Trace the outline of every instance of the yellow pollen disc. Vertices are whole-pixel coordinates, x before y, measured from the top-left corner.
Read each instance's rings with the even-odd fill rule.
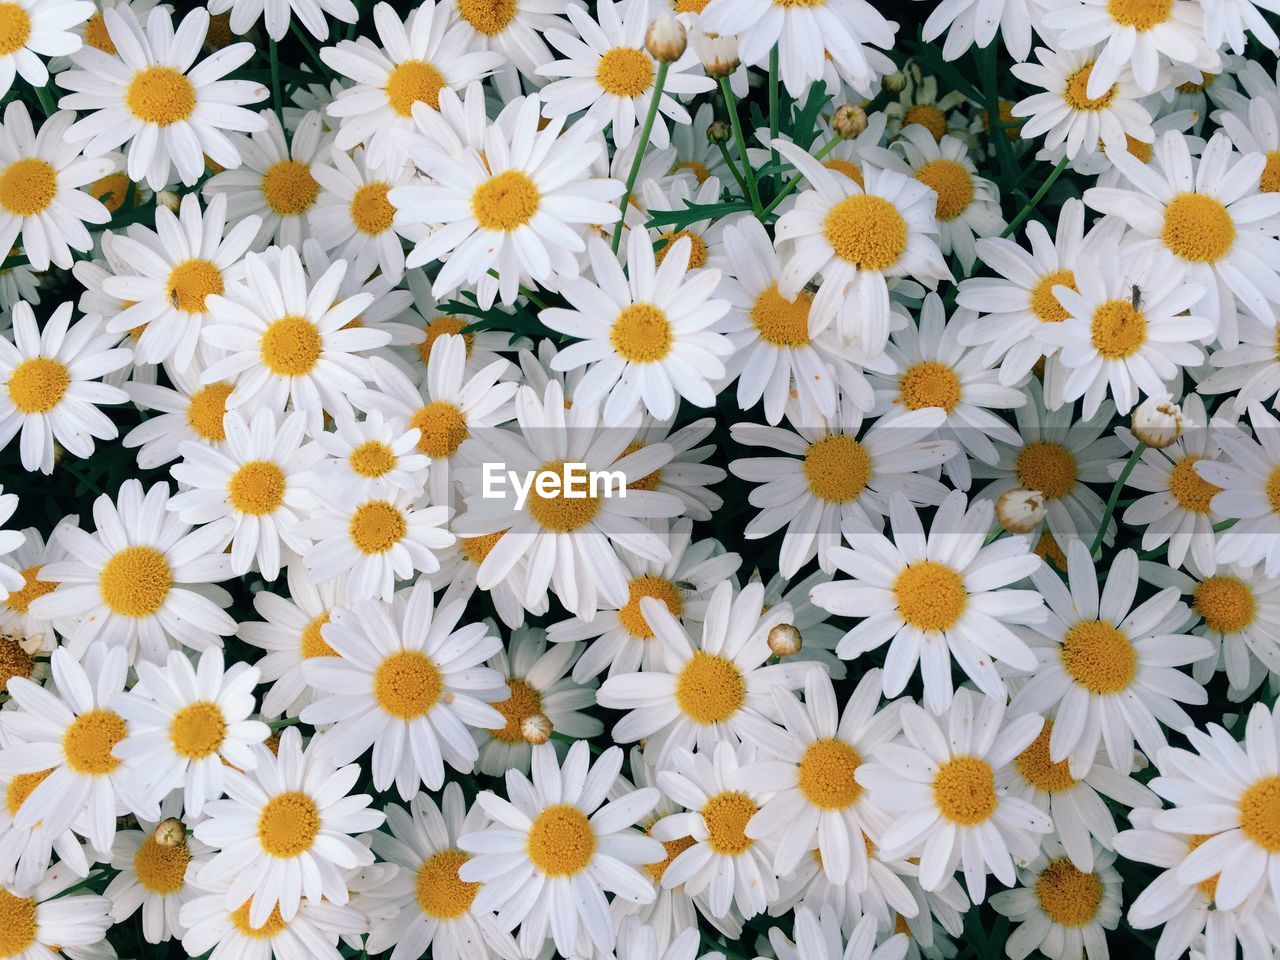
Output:
[[[852,161],[840,158],[829,158],[823,162],[825,167],[845,175],[860,186],[865,187],[865,181],[860,166]]]
[[[407,532],[407,523],[403,513],[388,501],[368,501],[356,508],[349,525],[349,537],[358,550],[366,556],[386,553],[403,540]]]
[[[0,690],[6,689],[8,681],[14,677],[30,678],[35,665],[35,658],[29,653],[12,637],[0,637]],[[12,594],[9,599],[13,599]]]
[[[687,229],[677,231],[668,231],[661,233],[658,239],[664,243],[655,253],[655,262],[660,265],[665,259],[673,244],[683,237],[690,240],[690,254],[688,264],[688,270],[699,269],[706,265],[708,256],[708,250],[706,242],[697,234]]]
[[[194,258],[180,263],[173,268],[166,283],[166,298],[179,310],[190,313],[200,313],[206,311],[206,298],[210,295],[221,295],[224,291],[224,281],[222,273],[214,263],[204,259]]]
[[[872,475],[872,465],[870,456],[863,445],[846,434],[836,434],[824,438],[810,445],[805,454],[803,469],[810,490],[815,497],[831,503],[845,503],[855,500],[861,495]]]
[[[258,516],[272,513],[283,503],[286,487],[286,476],[279,466],[272,462],[259,460],[246,463],[233,474],[228,483],[229,498],[234,509],[241,513]]]
[[[106,775],[115,771],[121,762],[112,754],[113,748],[126,737],[127,731],[125,721],[115,712],[103,709],[94,709],[81,714],[67,727],[62,739],[62,747],[67,767],[77,774],[92,776]]]
[[[947,131],[947,122],[943,111],[933,104],[915,104],[907,110],[904,116],[903,125],[919,124],[925,127],[936,141],[940,141]]]
[[[939,407],[951,414],[961,399],[961,385],[958,377],[951,368],[941,363],[931,361],[914,364],[900,377],[899,388],[902,401],[907,408],[914,411],[925,408]]]
[[[475,334],[462,334],[468,322],[461,318],[450,316],[441,316],[427,323],[424,329],[425,339],[417,347],[420,358],[424,365],[428,363],[432,349],[437,339],[443,335],[462,335],[464,342],[466,353],[469,357],[474,345]]]
[[[574,474],[575,497],[565,496],[565,488],[568,484],[564,461],[555,461],[544,464],[540,467],[530,488],[526,506],[531,518],[546,530],[557,533],[566,533],[584,527],[593,520],[600,507],[599,497],[589,496],[589,486],[579,472]],[[558,490],[545,497],[538,489],[538,475],[553,474],[560,478]],[[586,488],[588,495],[578,496]]]
[[[794,301],[788,301],[781,295],[775,282],[759,294],[750,311],[750,317],[762,340],[772,345],[780,347],[800,347],[810,343],[809,318],[813,295],[803,289]]]
[[[975,826],[988,820],[997,808],[994,774],[990,765],[982,759],[974,756],[958,756],[941,765],[933,783],[934,799],[942,816],[956,825]]]
[[[224,423],[227,400],[233,389],[232,384],[222,383],[214,383],[200,388],[190,399],[187,411],[187,424],[197,436],[208,442],[223,442],[226,438]]]
[[[271,939],[283,931],[287,926],[280,913],[279,905],[274,906],[267,920],[259,927],[251,927],[249,921],[249,916],[252,905],[252,898],[230,914],[229,918],[232,924],[241,935],[255,939]]]
[[[60,362],[51,358],[39,356],[23,360],[13,370],[8,385],[10,400],[22,414],[44,414],[55,408],[62,399],[70,384],[70,374],[68,368]]]
[[[861,762],[859,753],[842,740],[832,738],[816,740],[808,746],[800,763],[798,773],[798,784],[802,793],[809,802],[820,809],[839,810],[849,807],[859,799],[862,791],[855,779],[855,773]]]
[[[1218,77],[1218,74],[1202,73],[1202,82],[1197,82],[1187,81],[1177,86],[1178,92],[1186,94],[1193,94],[1202,92],[1212,86]]]
[[[300,653],[303,659],[309,659],[317,657],[336,657],[341,655],[323,639],[322,629],[330,620],[330,614],[326,612],[312,620],[302,631],[300,639]]]
[[[477,187],[472,196],[471,207],[474,216],[481,228],[496,232],[512,232],[528,224],[538,211],[542,197],[535,183],[523,172],[516,170],[508,170],[493,177]]]
[[[127,107],[135,117],[143,122],[163,126],[186,120],[193,112],[197,103],[196,91],[190,80],[178,70],[164,66],[152,66],[136,72],[127,89],[125,100]]]
[[[1066,319],[1069,315],[1052,291],[1055,286],[1064,286],[1078,292],[1073,271],[1068,269],[1046,274],[1031,291],[1030,308],[1039,321],[1047,323],[1059,323]]]
[[[288,314],[272,322],[263,334],[260,347],[261,358],[265,366],[274,374],[287,377],[304,376],[313,371],[323,351],[323,342],[318,326],[302,316]]]
[[[911,935],[907,921],[901,914],[895,914],[894,931],[895,934],[904,934],[911,938]]]
[[[1050,755],[1049,746],[1053,725],[1053,721],[1046,721],[1035,741],[1022,752],[1015,760],[1018,771],[1027,782],[1039,790],[1049,793],[1060,792],[1073,786],[1078,782],[1070,773],[1068,761],[1053,762]]]
[[[574,807],[566,804],[558,804],[546,807],[534,820],[527,841],[527,851],[533,865],[545,874],[554,877],[570,876],[581,872],[589,865],[596,849],[596,836],[587,816]]]
[[[480,888],[480,883],[462,881],[458,875],[459,870],[470,858],[467,854],[455,849],[447,849],[434,853],[418,868],[416,878],[416,896],[419,907],[426,916],[436,920],[452,920],[468,912]]]
[[[397,460],[393,450],[383,442],[376,440],[369,440],[353,449],[348,458],[350,467],[357,475],[368,478],[377,478],[383,476],[395,467]]]
[[[0,56],[6,56],[15,53],[26,45],[30,36],[32,24],[29,14],[17,3],[5,2],[0,4]]]
[[[446,84],[445,79],[435,67],[421,60],[407,60],[396,66],[389,74],[387,79],[386,92],[390,106],[397,115],[403,118],[411,118],[413,105],[421,101],[434,109],[438,109],[440,92]]]
[[[395,209],[388,199],[390,185],[380,182],[374,182],[362,186],[355,191],[348,211],[353,223],[360,232],[369,235],[380,234],[391,228],[395,215]]]
[[[1126,134],[1126,149],[1128,153],[1144,163],[1149,163],[1152,155],[1152,144],[1144,142]]]
[[[1075,458],[1071,451],[1057,442],[1043,440],[1029,443],[1020,450],[1015,461],[1015,471],[1020,485],[1023,489],[1040,491],[1048,500],[1058,499],[1072,492],[1076,486],[1078,472]]]
[[[1047,563],[1051,564],[1060,571],[1066,572],[1068,568],[1068,562],[1065,554],[1051,533],[1044,531],[1038,541],[1035,548],[1036,554]]]
[[[647,596],[664,602],[673,617],[679,617],[684,611],[684,601],[681,593],[670,580],[656,575],[644,575],[630,581],[628,601],[617,611],[620,624],[633,636],[640,639],[651,639],[653,633],[640,608],[640,601]]]
[[[1011,101],[1000,99],[998,107],[998,114],[999,120],[1003,127],[1006,138],[1016,142],[1020,137],[1021,130],[1023,125],[1021,120],[1013,116],[1012,111],[1015,104]],[[981,116],[984,132],[990,136],[991,131],[990,116],[989,111],[983,110]]]
[[[465,557],[477,566],[481,565],[506,531],[502,530],[490,534],[473,537],[465,537],[459,538],[459,546]]]
[[[112,213],[118,212],[123,206],[131,182],[125,172],[115,172],[106,175],[93,182],[85,191],[97,199]]]
[[[43,581],[38,578],[42,565],[36,565],[21,570],[24,581],[23,586],[16,591],[10,593],[8,598],[2,603],[18,613],[27,613],[31,602],[51,592],[56,588],[57,584],[53,582]]]
[[[1137,652],[1124,633],[1108,622],[1101,620],[1079,622],[1069,629],[1063,641],[1060,654],[1064,669],[1078,683],[1095,694],[1114,694],[1126,689],[1135,675],[1137,663]]]
[[[703,183],[712,176],[710,169],[704,164],[698,161],[691,160],[677,163],[673,166],[672,173],[676,173],[682,170],[688,170],[692,172],[699,184]]]
[[[469,436],[469,432],[464,414],[458,407],[446,401],[436,400],[419,409],[410,419],[410,426],[421,431],[416,449],[434,459],[442,459],[452,456]]]
[[[974,185],[972,177],[962,164],[952,160],[938,159],[926,163],[916,174],[916,179],[935,191],[937,195],[936,213],[938,220],[946,222],[952,220],[961,214],[974,198]]]
[[[1274,467],[1268,477],[1267,483],[1265,488],[1269,503],[1273,512],[1280,513],[1280,466]]]
[[[257,834],[259,842],[264,852],[276,858],[287,859],[297,857],[311,848],[321,828],[320,812],[316,804],[307,794],[297,791],[290,791],[276,794],[264,805],[258,819]]]
[[[1262,174],[1261,174],[1259,187],[1262,192],[1280,192],[1280,151],[1268,151],[1266,155],[1266,163]]]
[[[1273,775],[1258,780],[1243,793],[1239,802],[1240,825],[1244,836],[1270,854],[1280,853],[1280,776]]]
[[[117,55],[118,51],[107,30],[103,14],[99,10],[86,23],[83,37],[85,44],[113,56]]]
[[[1121,360],[1132,356],[1138,352],[1147,340],[1147,325],[1144,312],[1134,309],[1131,299],[1118,299],[1104,302],[1095,309],[1091,322],[1091,341],[1097,353],[1107,360]]]
[[[748,851],[754,842],[744,834],[747,823],[757,811],[757,806],[745,793],[738,791],[725,791],[711,796],[701,811],[708,833],[707,843],[715,853],[728,856],[736,856]]]
[[[45,770],[32,773],[20,774],[13,776],[7,788],[5,798],[5,808],[10,817],[15,816],[27,799],[42,782],[53,772],[53,767]]]
[[[650,363],[660,361],[670,354],[674,338],[671,325],[664,311],[648,303],[637,303],[623,309],[611,326],[610,343],[621,358],[632,363]]]
[[[824,226],[825,235],[837,256],[861,269],[881,271],[894,266],[907,248],[908,232],[906,221],[892,203],[880,197],[863,194],[848,196],[831,208],[827,215]]]
[[[24,953],[36,943],[38,928],[36,918],[36,904],[34,898],[24,898],[16,896],[4,888],[0,888],[0,957],[15,957]]]
[[[643,50],[627,47],[618,47],[609,50],[601,56],[597,67],[596,80],[605,92],[621,98],[632,98],[640,96],[653,85],[654,67],[651,59]]]
[[[1204,458],[1197,455],[1188,455],[1180,460],[1173,468],[1170,475],[1169,489],[1180,507],[1190,513],[1205,514],[1209,512],[1211,499],[1223,489],[1205,480],[1194,468],[1194,464]]]
[[[5,169],[0,176],[0,207],[16,217],[32,217],[46,210],[57,195],[58,185],[58,174],[47,161],[37,157],[18,159]]]
[[[141,619],[155,614],[163,605],[173,584],[172,571],[164,554],[154,548],[145,546],[130,546],[116,553],[107,562],[100,573],[99,588],[103,601],[114,614]]]
[[[1172,12],[1173,0],[1108,0],[1108,12],[1119,25],[1135,28],[1138,32],[1144,32],[1169,20]]]
[[[427,714],[439,701],[443,692],[443,680],[440,670],[428,656],[416,650],[402,650],[390,655],[380,663],[375,673],[373,683],[375,699],[385,712],[399,719],[408,720]]]
[[[1041,908],[1050,921],[1063,927],[1076,928],[1087,926],[1095,917],[1102,900],[1103,886],[1097,874],[1081,872],[1066,857],[1050,861],[1035,883],[1035,894]]]
[[[678,707],[688,717],[699,724],[708,725],[726,721],[741,708],[745,700],[746,687],[741,672],[732,660],[698,650],[677,676],[675,696]]]
[[[655,885],[659,885],[666,870],[674,860],[677,857],[696,842],[692,836],[662,842],[665,852],[664,859],[651,864],[644,865],[643,868]]]
[[[282,216],[295,216],[303,213],[312,206],[319,193],[319,185],[312,175],[309,164],[294,160],[281,160],[269,167],[264,174],[261,187],[266,203],[273,212]]]
[[[133,863],[140,884],[150,893],[162,896],[172,895],[182,889],[190,856],[189,849],[185,842],[170,846],[157,843],[153,835],[149,835],[135,853]]]
[[[1205,620],[1207,626],[1216,633],[1229,634],[1239,632],[1254,622],[1256,611],[1256,601],[1251,589],[1241,579],[1227,575],[1217,575],[1206,579],[1196,586],[1193,592],[1193,610]]]
[[[674,9],[674,13],[691,13],[700,14],[711,0],[675,0]]]
[[[475,29],[477,33],[487,36],[494,36],[502,32],[516,15],[517,11],[516,0],[458,0],[457,6],[460,17]]]
[[[1096,112],[1106,109],[1115,97],[1118,87],[1114,84],[1098,98],[1089,98],[1086,92],[1093,65],[1092,61],[1071,74],[1067,79],[1066,87],[1063,93],[1063,98],[1068,107],[1079,112]]]
[[[200,759],[216,752],[222,745],[226,732],[226,722],[220,707],[212,701],[198,701],[183,708],[174,715],[170,730],[170,740],[176,755],[191,760]]]
[[[1216,900],[1216,892],[1220,874],[1216,874],[1198,883],[1197,886],[1210,902]],[[1215,835],[1209,834],[1201,834],[1188,837],[1188,854],[1192,853],[1202,844]]]
[[[1234,243],[1236,230],[1231,214],[1223,204],[1214,198],[1198,193],[1181,193],[1166,205],[1162,241],[1172,252],[1183,259],[1194,262],[1215,263],[1229,253]]]
[[[503,743],[512,744],[524,741],[520,725],[528,717],[542,712],[542,695],[524,679],[508,678],[507,683],[511,693],[509,698],[491,705],[503,715],[506,725],[498,730],[490,731],[493,737]]]
[[[933,632],[944,631],[954,626],[965,610],[968,597],[962,577],[947,565],[926,560],[909,564],[896,578],[893,588],[899,614],[905,622],[923,631]]]

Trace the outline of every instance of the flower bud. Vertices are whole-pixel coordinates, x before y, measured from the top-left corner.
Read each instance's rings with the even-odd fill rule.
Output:
[[[716,120],[710,123],[707,129],[707,140],[713,144],[723,144],[728,142],[731,136],[731,130],[729,125],[723,121]]]
[[[670,13],[659,15],[649,26],[645,38],[645,45],[650,55],[660,62],[672,63],[680,59],[687,47],[687,36],[685,27]]]
[[[884,90],[890,93],[897,93],[905,89],[907,83],[907,79],[904,73],[900,71],[896,71],[885,75],[882,79],[881,84]]]
[[[1150,397],[1141,403],[1134,411],[1131,424],[1132,434],[1149,447],[1160,449],[1169,446],[1180,438],[1187,424],[1180,407],[1169,394]]]
[[[176,818],[167,818],[157,825],[153,835],[156,844],[165,847],[176,847],[182,845],[186,838],[186,830],[184,824]]]
[[[545,714],[537,713],[524,718],[521,724],[521,733],[524,740],[529,743],[535,745],[544,744],[550,740],[553,728],[550,720]]]
[[[801,650],[803,641],[801,633],[793,624],[783,623],[774,626],[769,632],[767,640],[770,649],[774,655],[780,658],[793,656]]]
[[[1015,489],[1004,492],[998,499],[995,510],[998,521],[1009,532],[1017,534],[1029,533],[1044,519],[1046,512],[1045,498],[1041,492],[1022,489]]]
[[[843,139],[851,139],[857,136],[867,128],[868,120],[865,110],[861,107],[853,104],[845,104],[836,110],[832,123],[833,128],[837,135]]]
[[[722,35],[705,32],[695,25],[692,35],[692,41],[695,52],[709,77],[716,79],[731,75],[739,66],[738,39],[737,35]]]

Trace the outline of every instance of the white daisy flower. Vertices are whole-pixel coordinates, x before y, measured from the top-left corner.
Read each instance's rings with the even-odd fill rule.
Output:
[[[1280,39],[1264,15],[1264,11],[1275,12],[1273,3],[1268,0],[1208,0],[1202,4],[1204,16],[1204,28],[1207,41],[1215,49],[1228,46],[1235,55],[1244,53],[1247,45],[1246,30],[1264,46],[1273,51],[1280,48]]]
[[[143,936],[147,943],[156,944],[182,937],[186,929],[179,919],[181,907],[200,894],[190,880],[195,877],[212,851],[192,835],[184,821],[169,818],[161,824],[145,820],[139,820],[140,830],[118,830],[111,852],[110,864],[117,872],[102,894],[111,902],[111,920],[117,924],[122,924],[140,910]],[[166,802],[162,807],[162,814],[172,807],[176,813],[181,804]],[[181,827],[184,835],[174,843],[174,823]]]
[[[430,458],[416,450],[422,432],[416,427],[406,429],[394,419],[388,420],[380,410],[372,410],[362,422],[347,418],[335,421],[335,431],[323,432],[314,439],[327,456],[314,466],[317,491],[331,490],[344,500],[370,495],[384,497],[398,491],[417,495],[422,492]]]
[[[40,579],[45,564],[66,559],[66,551],[59,537],[62,527],[76,525],[79,517],[69,516],[60,520],[46,540],[37,528],[28,528],[21,531],[0,531],[0,542],[9,538],[20,538],[15,549],[0,557],[0,588],[13,587],[0,603],[0,636],[19,647],[30,656],[39,651],[51,651],[56,647],[58,634],[64,635],[74,627],[72,622],[36,616],[30,609],[33,602],[56,589],[57,583]],[[11,666],[16,668],[21,664],[15,661]],[[6,678],[0,668],[0,680]],[[7,659],[0,654],[0,664]],[[27,675],[25,668],[19,675]],[[16,497],[9,495],[16,503]]]
[[[466,602],[445,596],[438,611],[426,580],[396,594],[393,604],[374,601],[354,604],[351,610],[337,610],[320,631],[335,655],[307,660],[301,671],[309,686],[330,695],[318,698],[300,712],[304,723],[330,725],[324,734],[325,746],[341,762],[351,762],[373,747],[371,766],[375,788],[388,791],[394,782],[402,799],[409,800],[417,791],[420,780],[429,790],[438,790],[445,780],[444,764],[469,774],[479,753],[468,727],[502,728],[506,720],[491,704],[503,700],[507,690],[500,672],[480,665],[502,647],[484,623],[470,623],[457,630]]]
[[[152,8],[144,28],[131,8],[123,6],[103,11],[105,26],[119,53],[116,57],[87,45],[72,57],[77,68],[58,74],[57,84],[71,91],[58,102],[61,109],[90,111],[67,130],[67,139],[83,144],[86,156],[100,156],[128,142],[126,170],[131,180],[144,181],[155,191],[167,186],[173,171],[186,186],[194,185],[206,170],[206,157],[226,169],[240,165],[240,155],[223,131],[250,132],[263,129],[265,121],[243,106],[267,98],[267,87],[256,81],[221,79],[254,56],[252,43],[232,44],[195,64],[209,27],[209,14],[202,6],[189,11],[175,32],[167,5]]]
[[[1207,360],[1213,371],[1195,386],[1197,393],[1209,396],[1228,394],[1227,400],[1238,414],[1243,414],[1251,403],[1257,402],[1277,407],[1277,397],[1280,393],[1280,355],[1277,351],[1277,335],[1275,329],[1249,316],[1239,317],[1239,344],[1231,348],[1209,349]]]
[[[23,589],[26,584],[26,577],[8,563],[0,564],[0,590],[6,598],[12,593]],[[26,542],[26,534],[21,531],[0,529],[0,556],[10,556]],[[8,521],[19,506],[19,498],[14,494],[4,494],[0,484],[0,525]]]
[[[1044,600],[1034,591],[1009,588],[1043,566],[1026,537],[1012,536],[985,543],[995,515],[989,500],[967,504],[964,493],[955,490],[941,503],[927,537],[916,511],[901,493],[894,494],[888,506],[893,539],[851,524],[844,533],[856,550],[838,546],[832,551],[836,567],[854,579],[819,584],[811,590],[812,602],[837,615],[866,618],[842,637],[836,655],[849,661],[890,642],[882,685],[887,697],[900,695],[918,664],[925,687],[924,702],[939,715],[952,703],[952,660],[988,696],[1005,703],[1007,689],[994,661],[1025,671],[1035,666],[1035,655],[1009,627],[1045,620]]]
[[[55,442],[75,457],[88,458],[94,453],[94,439],[111,440],[118,436],[117,426],[99,409],[97,405],[123,403],[129,398],[121,389],[94,381],[130,362],[132,351],[113,348],[117,338],[103,332],[99,317],[89,315],[71,325],[72,303],[61,303],[41,329],[29,305],[21,301],[12,308],[13,342],[0,335],[0,434],[0,449],[7,445],[20,431],[20,459],[25,470],[51,474],[54,464]]]
[[[664,180],[637,178],[637,186],[633,195],[642,211],[640,226],[644,225],[648,219],[675,212],[685,213],[690,205],[716,205],[723,192],[720,178],[713,177],[702,183],[695,183],[688,177],[672,176]],[[725,220],[710,217],[685,223],[679,228],[658,226],[645,229],[656,248],[656,259],[659,266],[680,238],[689,238],[691,245],[688,269],[715,268],[723,273],[727,265],[723,237],[726,226]]]
[[[0,910],[6,918],[4,936],[7,956],[16,960],[47,960],[51,954],[64,953],[69,957],[83,957],[91,947],[101,942],[111,924],[109,899],[96,894],[83,892],[65,895],[79,880],[74,874],[60,865],[54,865],[27,896],[0,886]]]
[[[1265,561],[1265,571],[1268,578],[1280,574],[1280,542],[1275,535],[1280,529],[1280,423],[1258,402],[1249,405],[1249,416],[1254,436],[1250,437],[1241,426],[1222,423],[1214,436],[1226,458],[1220,460],[1197,462],[1195,468],[1202,480],[1218,488],[1210,501],[1210,507],[1220,515],[1237,521],[1219,537],[1217,544],[1218,563],[1237,563],[1249,566]]]
[[[562,16],[569,5],[562,0],[447,0],[442,6],[456,14],[456,23],[463,28],[466,49],[492,51],[500,54],[503,62],[495,68],[493,79],[499,93],[506,101],[521,95],[521,77],[536,87],[546,82],[537,73],[538,68],[552,61],[553,55],[545,43],[544,36],[548,30],[568,26]]]
[[[909,935],[905,932],[897,932],[877,944],[876,922],[870,917],[862,918],[848,936],[844,936],[835,911],[825,909],[819,918],[811,909],[802,907],[796,910],[794,920],[794,943],[788,942],[777,927],[770,929],[769,940],[779,960],[901,960],[906,956],[909,944]]]
[[[421,332],[423,338],[398,348],[396,353],[414,381],[421,381],[425,376],[434,347],[442,335],[462,335],[466,348],[467,372],[473,374],[499,359],[506,359],[500,354],[533,348],[530,339],[499,330],[468,330],[475,318],[444,313],[437,308],[437,299],[431,292],[431,281],[424,271],[414,271],[406,275],[406,285],[412,298],[412,306],[404,310],[398,319]],[[516,364],[508,362],[508,376],[516,376]],[[545,343],[550,350],[555,348],[548,339],[539,340],[539,349]]]
[[[498,530],[491,534],[472,536],[457,535],[453,546],[439,551],[440,569],[428,576],[435,590],[450,589],[459,597],[470,597],[476,592],[480,567],[506,531]],[[545,593],[526,610],[525,603],[526,596],[525,573],[528,558],[522,558],[502,579],[485,591],[501,622],[512,629],[522,626],[526,619],[526,613],[545,614],[549,608],[549,598]],[[456,515],[450,526],[457,529]]]
[[[131,401],[141,409],[159,411],[132,429],[120,442],[126,448],[138,448],[137,463],[141,469],[154,469],[179,458],[185,443],[199,443],[224,450],[227,437],[224,421],[227,411],[227,400],[234,388],[233,383],[222,381],[200,385],[198,363],[186,376],[174,373],[170,378],[180,389],[131,380],[124,384],[124,389]]]
[[[636,438],[624,448],[624,454],[636,452],[651,444],[660,443],[668,445],[672,451],[672,457],[663,467],[650,474],[629,480],[627,485],[628,491],[656,491],[677,497],[683,506],[683,515],[694,521],[709,521],[723,504],[723,499],[709,488],[727,478],[727,470],[707,462],[718,451],[715,444],[698,445],[712,434],[717,424],[715,418],[707,417],[691,422],[673,431],[675,415],[664,420],[659,420],[649,416],[643,417]]]
[[[356,24],[359,15],[356,6],[349,0],[210,0],[209,11],[211,15],[230,14],[229,25],[231,31],[238,35],[245,35],[261,17],[267,33],[272,41],[281,41],[288,32],[293,16],[319,41],[329,37],[329,18],[348,24]]]

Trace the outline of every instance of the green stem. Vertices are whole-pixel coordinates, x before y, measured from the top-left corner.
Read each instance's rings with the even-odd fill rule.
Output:
[[[1058,161],[1053,170],[1028,202],[1000,234],[1002,238],[1011,236],[1032,213],[1065,168],[1069,160],[1065,156]]]
[[[1103,514],[1100,525],[1090,548],[1090,556],[1097,554],[1103,542],[1123,486],[1133,471],[1147,446],[1139,440],[1114,484]]]
[[[717,146],[726,164],[730,170],[741,191],[743,197],[747,197],[747,190],[746,183],[732,159],[724,143],[717,143]]]
[[[316,68],[322,81],[328,78],[329,70],[320,58],[317,50],[309,37],[296,19],[291,19],[290,30],[302,45],[312,63]]]
[[[655,121],[669,68],[668,62],[659,62],[653,93],[647,114],[640,134],[640,138],[627,180],[625,190],[620,207],[620,216],[615,226],[612,241],[612,250],[616,254],[619,248],[625,217]]]
[[[528,300],[540,309],[548,309],[548,304],[535,293],[534,291],[527,287],[521,286],[519,290]]]
[[[283,128],[283,104],[281,91],[280,72],[277,44],[276,40],[269,40],[269,61],[270,65],[273,108]]]
[[[780,177],[779,168],[779,155],[772,145],[779,135],[779,47],[776,43],[770,52],[768,82],[768,97],[769,107],[771,160],[775,167],[775,173],[770,177],[776,191]]]
[[[728,77],[721,77],[720,83],[731,125],[732,130],[747,186],[748,195],[753,209],[758,216],[762,215],[762,209],[755,177],[748,158],[745,139],[738,115],[737,103]]]
[[[57,112],[57,108],[52,96],[47,86],[35,87],[37,97],[43,111],[47,117],[51,117]]]
[[[786,183],[778,194],[760,214],[761,218],[765,217],[773,212],[786,196],[793,192],[803,179],[802,174],[797,174]],[[824,158],[841,142],[839,137],[833,137],[813,155],[815,160],[820,160]]]

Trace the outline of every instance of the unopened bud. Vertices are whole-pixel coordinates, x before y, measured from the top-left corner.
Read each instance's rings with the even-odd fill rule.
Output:
[[[1021,489],[1015,489],[1004,492],[998,499],[995,510],[998,521],[1009,532],[1017,534],[1029,533],[1044,519],[1046,512],[1045,496],[1040,492]]]
[[[687,34],[684,25],[670,14],[662,14],[650,24],[645,37],[645,45],[650,55],[660,62],[672,63],[680,59],[687,47]]]
[[[709,124],[707,130],[707,140],[713,144],[723,144],[728,142],[731,136],[731,130],[729,125],[723,121],[716,120]]]
[[[695,52],[709,78],[717,79],[731,75],[739,66],[738,37],[735,35],[723,35],[705,32],[696,26],[693,28],[692,41]]]
[[[836,111],[832,124],[833,128],[837,135],[843,139],[851,139],[857,136],[867,128],[868,120],[865,110],[861,107],[853,104],[845,104]]]
[[[156,201],[167,208],[171,211],[176,213],[179,208],[181,199],[177,193],[167,190],[162,190],[156,193]]]
[[[1168,447],[1179,439],[1187,425],[1180,406],[1168,395],[1149,397],[1135,409],[1132,417],[1131,430],[1135,437],[1149,447],[1158,449]]]
[[[770,649],[775,656],[781,658],[795,655],[802,649],[803,639],[801,633],[793,624],[783,623],[774,626],[769,632],[767,640]]]
[[[906,87],[907,81],[905,74],[900,71],[896,71],[886,74],[882,79],[881,84],[884,90],[890,93],[897,93],[902,91]]]
[[[535,745],[544,744],[550,739],[553,728],[550,720],[545,714],[537,713],[524,718],[521,724],[521,733],[524,740],[529,743]]]
[[[176,818],[169,818],[162,821],[156,828],[153,835],[156,844],[165,847],[176,847],[182,845],[186,838],[186,830],[184,824]]]

